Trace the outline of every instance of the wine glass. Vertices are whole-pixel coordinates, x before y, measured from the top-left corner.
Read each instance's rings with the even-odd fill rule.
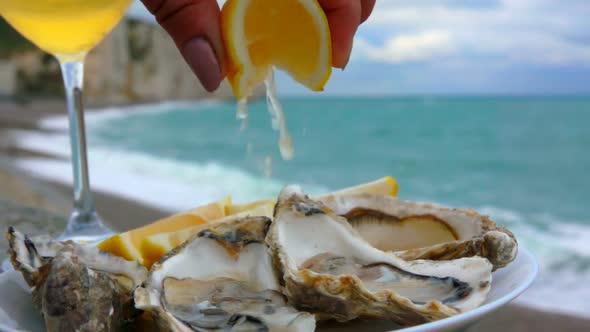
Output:
[[[0,15],[20,33],[40,48],[56,57],[60,64],[65,88],[68,115],[74,190],[73,207],[66,229],[58,239],[91,242],[98,241],[113,233],[102,222],[95,210],[94,201],[91,193],[88,170],[82,95],[83,83],[83,66],[85,55],[110,31],[123,15],[130,4],[132,0],[0,0]]]

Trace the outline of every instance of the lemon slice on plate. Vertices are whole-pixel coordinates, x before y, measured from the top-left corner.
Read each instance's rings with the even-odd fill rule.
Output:
[[[362,193],[366,193],[379,194],[391,196],[396,196],[398,191],[398,186],[397,182],[393,177],[389,176],[384,177],[379,179],[371,182],[365,183],[359,185],[346,188],[328,194],[325,196],[332,195],[336,196],[345,195],[355,194]],[[323,195],[318,197],[321,198]]]
[[[155,234],[167,232],[171,232],[198,225],[205,224],[211,220],[222,218],[227,215],[227,208],[231,203],[231,199],[228,197],[219,201],[198,207],[189,211],[173,215],[142,227],[134,229],[124,233],[116,234],[106,239],[97,245],[99,249],[124,258],[131,261],[135,260],[143,264],[143,258],[140,251],[141,242],[146,237]]]
[[[213,224],[229,222],[250,216],[264,216],[268,218],[272,218],[274,207],[274,202],[270,201],[256,206],[255,208],[226,216],[222,218],[211,220],[206,224],[199,225],[186,228],[173,232],[160,233],[148,236],[143,239],[140,246],[140,251],[143,258],[143,265],[149,268],[166,253],[178,246],[203,229]]]
[[[377,180],[346,188],[322,195],[316,197],[320,198],[328,196],[337,196],[354,194],[365,193],[378,194],[392,196],[396,196],[398,191],[398,183],[392,176],[385,176]],[[271,204],[273,205],[277,202],[273,199],[267,199],[241,204],[232,204],[228,206],[228,215],[239,213],[246,211],[255,209],[260,206]]]

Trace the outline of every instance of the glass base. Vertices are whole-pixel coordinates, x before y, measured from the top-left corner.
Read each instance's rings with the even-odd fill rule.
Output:
[[[78,243],[89,244],[97,243],[114,234],[114,231],[105,226],[98,215],[95,211],[89,212],[91,213],[74,210],[70,216],[66,230],[56,239],[59,241],[71,240]]]
[[[80,244],[90,245],[94,245],[114,234],[114,231],[105,226],[96,212],[84,213],[74,210],[70,216],[66,230],[55,239],[59,241],[65,241],[70,240]],[[8,257],[0,263],[0,273],[14,269]]]

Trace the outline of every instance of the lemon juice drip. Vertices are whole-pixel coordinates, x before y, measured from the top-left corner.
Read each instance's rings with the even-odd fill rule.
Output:
[[[266,156],[264,160],[264,175],[268,178],[270,178],[272,175],[272,157],[270,156]]]
[[[240,131],[241,132],[245,131],[247,129],[248,121],[247,96],[243,98],[238,100],[237,105],[236,119],[241,120]]]
[[[267,109],[271,117],[272,128],[279,131],[279,140],[278,144],[281,155],[284,160],[292,160],[294,153],[294,151],[288,131],[287,132],[285,117],[283,111],[276,94],[276,89],[274,77],[274,69],[271,68],[265,80],[266,92]]]
[[[271,68],[268,73],[264,81],[266,88],[266,96],[267,110],[271,117],[271,125],[274,130],[279,132],[279,137],[278,144],[281,157],[285,160],[291,160],[294,155],[294,151],[289,133],[287,129],[285,117],[283,111],[276,94],[276,89],[274,77],[274,69]],[[237,105],[236,118],[242,121],[240,131],[244,131],[247,126],[248,113],[247,102],[247,98],[245,97],[238,100]],[[265,162],[265,173],[270,175],[271,171],[272,163],[268,156]],[[250,148],[248,148],[248,153],[251,153]]]
[[[248,115],[247,100],[248,102],[247,97],[246,97],[239,99],[237,103],[237,109],[236,118],[239,120],[243,120],[247,119]]]

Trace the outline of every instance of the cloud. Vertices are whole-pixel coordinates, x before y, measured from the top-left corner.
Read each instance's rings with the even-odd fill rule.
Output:
[[[433,1],[417,2],[394,0],[390,1],[378,1],[372,16],[362,28],[357,41],[363,48],[362,53],[368,59],[380,62],[397,63],[431,59],[436,60],[440,54],[451,55],[457,58],[492,57],[507,64],[528,63],[551,65],[579,64],[590,66],[590,1],[580,0],[561,1],[553,0],[521,0],[487,1],[481,6],[467,5],[467,1]]]
[[[364,52],[369,59],[389,63],[399,63],[426,60],[448,54],[452,53],[453,49],[451,34],[446,31],[431,30],[413,34],[403,34],[392,37],[387,40],[380,46],[375,46],[362,39],[357,40],[356,47],[361,48],[361,52]]]

